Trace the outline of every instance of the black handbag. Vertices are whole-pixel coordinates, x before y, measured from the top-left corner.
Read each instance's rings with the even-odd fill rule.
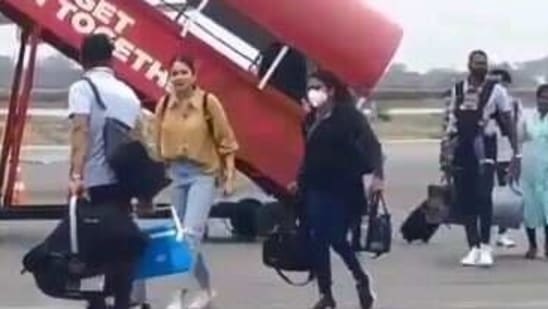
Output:
[[[386,205],[386,202],[381,194],[376,194],[371,198],[369,221],[367,231],[366,242],[364,250],[365,251],[373,253],[378,257],[391,251],[392,235],[392,229],[391,216]],[[382,208],[383,213],[379,213],[379,208]]]
[[[288,284],[296,286],[302,286],[306,285],[314,279],[314,275],[312,269],[313,256],[309,247],[310,242],[309,239],[307,229],[302,226],[296,226],[285,228],[276,228],[267,238],[263,244],[263,263],[268,267],[273,268],[282,279]],[[309,272],[308,278],[305,281],[298,283],[290,279],[283,271],[300,272]]]
[[[146,199],[151,199],[163,189],[169,185],[171,181],[167,176],[163,163],[153,160],[146,149],[145,145],[131,136],[131,128],[124,123],[114,118],[106,116],[103,130],[104,148],[105,156],[107,161],[117,178],[119,183],[123,190],[133,196]],[[97,104],[105,112],[107,108],[103,101],[95,84],[88,78],[84,78],[92,90]]]

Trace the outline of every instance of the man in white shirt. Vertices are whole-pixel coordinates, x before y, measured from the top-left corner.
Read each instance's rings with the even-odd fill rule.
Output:
[[[496,155],[496,125],[492,126],[490,120],[498,116],[503,130],[509,134],[513,151],[512,162],[510,172],[514,178],[519,172],[519,156],[517,152],[517,142],[515,130],[511,120],[511,105],[506,89],[497,83],[486,79],[488,70],[488,59],[485,51],[477,50],[470,53],[468,66],[470,73],[467,79],[456,84],[451,93],[451,99],[448,109],[448,120],[445,138],[450,146],[444,148],[443,160],[451,169],[455,186],[456,206],[454,210],[463,220],[470,251],[461,261],[462,266],[474,266],[489,267],[494,263],[490,240],[493,207],[492,200]]]
[[[70,87],[68,99],[68,113],[72,123],[71,130],[71,151],[70,184],[71,194],[80,195],[86,190],[92,205],[98,205],[108,203],[118,206],[129,214],[131,197],[122,191],[113,172],[107,162],[104,147],[103,130],[107,116],[116,119],[131,128],[138,130],[140,121],[141,109],[140,101],[134,91],[126,84],[116,77],[111,66],[114,47],[106,35],[97,34],[86,37],[82,45],[81,54],[81,60],[85,70],[84,78],[89,79],[96,87],[107,110],[101,109],[89,83],[84,80],[77,81]],[[114,309],[129,309],[134,262],[130,256],[114,263],[107,274],[107,280],[106,285],[110,287],[115,300]],[[95,299],[90,301],[88,309],[106,309],[105,299]]]
[[[496,173],[497,185],[502,186],[508,185],[506,177],[512,156],[512,150],[508,136],[504,135],[502,131],[497,128],[497,152]],[[509,72],[503,69],[495,69],[490,72],[491,77],[498,81],[503,87],[509,91],[509,88],[512,83],[512,78]],[[512,108],[512,118],[516,126],[520,122],[523,111],[523,107],[520,100],[509,95]],[[509,237],[507,229],[503,227],[499,227],[499,233],[497,241],[497,245],[503,247],[510,248],[516,245],[515,241]]]

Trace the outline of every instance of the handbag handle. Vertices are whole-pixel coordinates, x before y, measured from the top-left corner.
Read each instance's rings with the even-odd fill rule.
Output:
[[[371,203],[374,209],[373,215],[377,215],[378,211],[379,205],[382,207],[384,214],[390,214],[389,210],[388,209],[386,201],[384,197],[384,194],[379,192],[374,194],[371,199]]]
[[[178,241],[182,241],[184,237],[184,230],[179,216],[174,206],[170,206],[168,207],[156,208],[156,211],[169,211],[176,230],[176,240]]]
[[[511,191],[517,195],[522,196],[523,196],[523,192],[522,191],[518,186],[516,181],[512,181],[508,183],[508,187]]]
[[[69,220],[70,242],[70,248],[71,254],[76,255],[79,253],[78,239],[77,226],[78,225],[77,220],[77,212],[78,196],[71,196],[69,200]]]
[[[312,271],[310,271],[308,277],[305,281],[301,282],[296,282],[290,279],[281,269],[277,268],[275,268],[276,271],[279,276],[287,283],[292,286],[302,287],[305,286],[315,279],[315,276]]]

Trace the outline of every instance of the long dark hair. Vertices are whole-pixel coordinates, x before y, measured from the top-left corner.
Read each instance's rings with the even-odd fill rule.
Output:
[[[334,74],[328,71],[323,70],[319,70],[308,77],[311,78],[315,78],[321,81],[329,88],[334,89],[334,99],[337,104],[350,104],[354,101],[353,97],[348,89],[344,83]]]

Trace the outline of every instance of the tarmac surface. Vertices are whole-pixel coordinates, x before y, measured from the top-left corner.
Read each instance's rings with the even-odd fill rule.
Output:
[[[548,261],[542,259],[527,261],[523,259],[526,241],[521,231],[512,231],[512,235],[518,242],[518,247],[511,249],[496,248],[496,265],[490,269],[462,268],[458,263],[466,250],[463,231],[459,226],[441,227],[429,244],[406,244],[399,234],[399,226],[405,215],[425,197],[427,184],[438,181],[436,143],[420,143],[386,144],[387,162],[387,202],[394,216],[394,247],[390,254],[375,260],[364,254],[359,257],[373,277],[378,299],[376,309],[548,309]],[[211,219],[210,226],[212,240],[205,243],[203,249],[212,272],[212,278],[217,294],[213,307],[223,309],[289,309],[310,308],[317,296],[315,285],[299,288],[287,286],[272,270],[261,265],[261,242],[239,242],[231,239],[222,222]],[[55,221],[2,221],[0,227],[0,309],[57,308],[61,309],[84,308],[83,304],[75,302],[56,301],[41,294],[37,289],[30,275],[20,275],[22,255],[32,246],[43,239],[55,225]],[[30,200],[61,203],[66,194],[67,163],[59,161],[66,159],[64,149],[26,151],[23,172]],[[359,308],[353,281],[340,260],[334,256],[334,292],[340,309]],[[156,279],[150,286],[149,296],[155,308],[164,308],[180,285],[182,278]],[[238,193],[243,196],[250,195],[261,197],[261,193],[252,188]],[[295,274],[297,279],[303,274]],[[142,224],[152,224],[148,221]]]

